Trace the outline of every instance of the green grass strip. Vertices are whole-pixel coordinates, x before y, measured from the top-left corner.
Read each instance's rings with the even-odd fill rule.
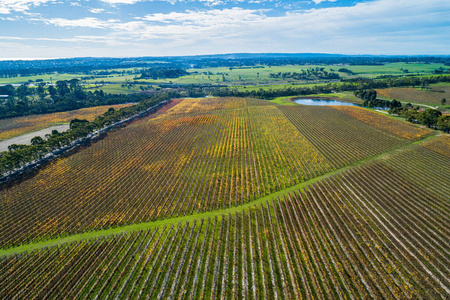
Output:
[[[12,255],[35,250],[83,240],[92,239],[117,234],[136,231],[152,229],[166,225],[176,224],[182,222],[186,222],[195,220],[226,216],[226,215],[244,211],[252,207],[301,189],[311,185],[316,182],[343,172],[355,167],[365,164],[416,144],[418,144],[434,138],[437,134],[434,133],[426,138],[396,147],[390,150],[350,164],[335,170],[309,180],[290,187],[286,189],[281,190],[244,204],[223,209],[177,217],[161,220],[147,222],[88,232],[73,235],[39,242],[32,243],[6,249],[0,249],[0,257]]]

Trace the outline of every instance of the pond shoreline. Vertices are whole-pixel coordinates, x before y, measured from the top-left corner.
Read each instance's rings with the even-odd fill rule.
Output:
[[[337,97],[328,97],[311,95],[307,95],[305,96],[296,96],[289,99],[292,102],[297,103],[295,102],[296,100],[307,99],[328,100],[333,101],[340,101],[357,105],[361,105],[362,104],[354,101],[348,101],[344,99]]]
[[[335,105],[340,106],[354,106],[361,107],[362,105],[358,103],[349,102],[340,100],[336,100],[323,97],[295,97],[295,100],[294,98],[290,99],[292,101],[297,104],[301,105],[314,106],[331,106]]]

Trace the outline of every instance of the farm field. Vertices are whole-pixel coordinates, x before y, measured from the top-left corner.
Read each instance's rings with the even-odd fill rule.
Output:
[[[0,120],[0,140],[4,140],[10,138],[49,127],[56,124],[67,123],[76,118],[81,119],[86,119],[90,121],[94,120],[96,116],[100,115],[107,111],[111,107],[117,110],[118,109],[132,105],[133,104],[120,104],[118,105],[100,106],[80,109],[66,112],[62,112],[47,114],[5,119]]]
[[[396,120],[386,117],[378,113],[374,113],[366,109],[359,107],[337,106],[333,106],[333,108],[338,110],[355,118],[365,123],[369,124],[378,128],[386,132],[393,134],[397,136],[411,140],[417,140],[422,138],[430,134],[430,130],[416,126],[410,126],[412,124],[400,123]]]
[[[173,79],[158,80],[150,81],[155,83],[172,81],[173,83],[186,84],[211,83],[212,84],[223,83],[222,73],[225,76],[226,82],[241,83],[245,86],[245,82],[260,83],[264,83],[280,81],[286,81],[286,80],[270,78],[269,74],[273,73],[300,72],[309,68],[324,68],[325,71],[330,72],[332,69],[344,78],[369,77],[374,77],[382,75],[401,75],[405,74],[404,69],[407,69],[409,73],[431,74],[435,70],[441,68],[445,68],[445,64],[426,64],[390,63],[371,66],[369,65],[357,65],[351,66],[337,65],[339,66],[322,64],[320,65],[296,65],[274,66],[262,66],[255,68],[250,67],[238,68],[234,68],[230,69],[225,67],[212,67],[200,69],[192,68],[187,71],[192,74]],[[349,75],[346,73],[336,71],[341,68],[346,68],[354,72],[354,75]],[[204,72],[211,73],[209,76],[204,74]]]
[[[378,96],[385,98],[394,99],[406,102],[417,103],[423,103],[441,107],[441,101],[443,98],[450,99],[450,86],[446,85],[437,85],[435,86],[431,85],[429,90],[424,90],[413,88],[398,88],[376,89]],[[447,107],[449,103],[447,99]]]
[[[70,128],[70,124],[59,124],[61,125],[56,125],[52,126],[36,131],[34,131],[10,138],[5,140],[1,140],[0,143],[0,152],[7,151],[9,146],[14,144],[19,145],[19,144],[26,145],[31,145],[31,141],[34,137],[39,136],[44,139],[45,139],[46,135],[50,135],[51,134],[53,130],[57,130],[58,132],[62,132],[66,131]]]
[[[393,299],[446,299],[450,294],[449,267],[449,172],[448,157],[430,149],[448,147],[448,137],[440,136],[420,144],[411,145],[314,183],[309,186],[237,212],[211,218],[203,218],[181,223],[169,222],[155,229],[138,231],[80,241],[0,258],[0,296],[18,295],[28,299],[35,298],[56,299],[63,294],[70,298],[108,299],[202,299],[206,298],[247,299],[308,299],[312,298]]]
[[[85,90],[90,91],[101,90],[105,92],[105,93],[120,94],[131,94],[136,92],[141,91],[141,87],[146,89],[150,86],[146,84],[137,84],[129,88],[127,87],[122,87],[122,84],[100,84],[98,85],[92,85],[92,87],[89,86],[89,85],[85,87]]]
[[[356,107],[283,105],[264,100],[237,98],[175,99],[156,113],[134,121],[125,127],[109,132],[106,137],[72,155],[55,160],[21,182],[3,186],[0,190],[0,298],[37,299],[58,299],[62,294],[71,299],[344,299],[447,299],[450,295],[450,137],[425,128],[393,119],[376,112]]]
[[[141,119],[120,130],[110,133],[108,137],[69,157],[54,161],[31,178],[0,192],[0,207],[3,215],[0,221],[0,247],[8,247],[24,243],[95,230],[186,215],[239,205],[296,185],[341,167],[404,145],[410,142],[403,133],[415,129],[423,135],[409,137],[414,141],[430,132],[405,123],[399,123],[398,131],[393,132],[380,129],[330,107],[277,106],[263,100],[232,98],[208,98],[204,99],[185,99],[165,112],[153,117]]]
[[[225,67],[189,68],[186,70],[191,74],[176,78],[170,78],[153,80],[149,79],[137,80],[144,85],[149,83],[158,84],[171,82],[177,84],[219,84],[227,83],[240,84],[244,85],[249,83],[254,84],[283,82],[287,81],[280,78],[269,78],[270,73],[300,72],[309,68],[324,68],[325,71],[338,73],[342,78],[375,77],[382,75],[391,75],[395,76],[409,74],[432,74],[434,70],[449,68],[443,64],[436,63],[430,64],[397,62],[399,63],[388,63],[380,65],[341,65],[317,64],[270,66],[263,65],[254,67],[235,67],[231,68]],[[69,80],[76,77],[86,83],[109,82],[119,84],[129,81],[135,81],[136,74],[86,75],[74,73],[59,73],[7,78],[0,78],[0,84],[21,84],[30,81],[42,80],[48,83],[60,80]],[[99,71],[131,71],[143,69],[141,68],[126,68],[124,69],[118,69],[96,70]],[[345,68],[355,73],[353,74],[348,74],[344,72],[337,72],[341,68]],[[222,75],[225,75],[225,83]]]

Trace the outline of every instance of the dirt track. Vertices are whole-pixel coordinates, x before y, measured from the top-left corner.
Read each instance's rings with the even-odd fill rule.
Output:
[[[69,129],[69,124],[61,124],[63,125],[58,125],[50,127],[37,131],[29,133],[23,135],[0,141],[0,152],[2,151],[6,151],[8,150],[8,146],[14,144],[25,144],[29,145],[31,143],[31,139],[36,136],[40,136],[44,138],[46,134],[51,134],[52,130],[58,130],[60,133]]]

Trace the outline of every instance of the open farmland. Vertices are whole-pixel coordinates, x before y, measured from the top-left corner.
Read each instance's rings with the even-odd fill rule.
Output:
[[[29,299],[36,298],[56,299],[62,294],[69,298],[170,299],[263,299],[353,298],[357,299],[445,299],[450,295],[449,218],[450,170],[447,157],[428,148],[431,144],[447,144],[446,137],[438,137],[422,145],[413,145],[317,182],[307,187],[241,211],[213,218],[204,218],[182,223],[169,223],[156,229],[139,231],[61,245],[7,257],[0,260],[0,292],[3,296],[16,295]],[[408,176],[411,160],[415,167],[421,166],[422,177]],[[439,173],[435,172],[437,164],[442,167]]]
[[[434,106],[441,105],[441,101],[443,98],[450,99],[450,86],[435,85],[437,86],[431,86],[430,89],[424,90],[413,88],[398,88],[376,89],[378,96],[385,98],[394,99],[406,102],[417,103],[422,103],[434,105]],[[447,100],[448,105],[449,100]]]
[[[105,138],[70,156],[56,160],[23,181],[2,188],[0,192],[0,298],[39,299],[58,299],[61,295],[73,299],[312,299],[447,299],[450,295],[450,138],[446,135],[434,136],[431,130],[390,118],[375,112],[355,107],[282,106],[263,100],[235,98],[207,98],[203,99],[176,99],[157,113],[134,121],[126,127],[110,132]]]
[[[365,123],[369,124],[378,128],[384,131],[384,132],[392,134],[399,137],[411,140],[417,140],[422,138],[430,134],[430,130],[423,128],[419,128],[406,123],[400,123],[396,120],[390,118],[386,118],[384,115],[374,113],[366,109],[359,107],[337,106],[332,107],[342,112],[351,116]]]
[[[346,165],[408,143],[408,139],[388,133],[332,108],[271,105],[268,101],[236,98],[217,98],[213,99],[185,99],[166,112],[154,117],[141,119],[123,129],[110,133],[108,137],[67,158],[56,160],[33,177],[0,192],[0,204],[3,215],[0,221],[0,246],[6,247],[22,243],[122,225],[145,222],[235,206],[296,185]],[[400,123],[399,132],[417,127],[407,124]]]
[[[81,119],[86,119],[90,121],[94,120],[96,116],[100,115],[107,111],[111,107],[117,110],[118,109],[132,105],[133,104],[120,104],[118,105],[100,106],[80,109],[66,112],[60,112],[48,114],[27,116],[0,120],[0,140],[3,140],[20,135],[49,127],[56,124],[67,123],[76,118]]]

